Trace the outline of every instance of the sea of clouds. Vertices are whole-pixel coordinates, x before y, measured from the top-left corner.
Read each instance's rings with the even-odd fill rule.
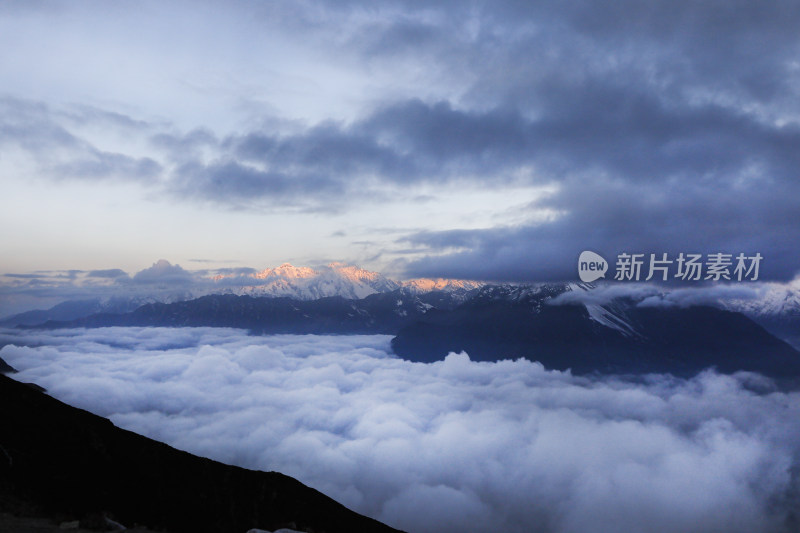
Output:
[[[746,532],[795,531],[800,514],[800,393],[777,391],[768,380],[751,374],[728,376],[707,372],[688,380],[656,375],[637,380],[577,377],[529,361],[473,362],[463,353],[432,364],[406,362],[392,355],[388,336],[249,336],[242,330],[217,328],[106,328],[45,331],[0,330],[0,357],[19,370],[14,379],[38,383],[60,400],[110,418],[115,424],[202,456],[254,469],[280,471],[318,489],[355,510],[411,532],[477,531],[536,532]]]

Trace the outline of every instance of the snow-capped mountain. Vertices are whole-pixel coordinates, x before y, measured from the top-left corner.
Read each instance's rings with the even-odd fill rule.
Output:
[[[341,263],[331,263],[321,268],[295,267],[287,262],[275,268],[269,268],[245,277],[218,276],[213,279],[218,283],[220,290],[212,290],[211,293],[228,293],[258,297],[288,297],[300,300],[313,300],[325,297],[340,296],[349,299],[360,299],[375,293],[392,291],[400,287],[400,284],[378,273],[365,270],[358,267]]]
[[[295,266],[289,263],[248,274],[225,274],[206,277],[185,270],[164,260],[160,260],[153,265],[116,287],[117,291],[113,297],[89,297],[66,301],[46,310],[34,310],[6,317],[0,324],[9,326],[41,324],[48,321],[71,321],[97,313],[116,314],[129,312],[144,304],[153,303],[172,303],[194,299],[205,296],[230,294],[257,297],[281,297],[304,301],[336,296],[353,300],[359,300],[371,295],[388,293],[401,289],[411,294],[440,294],[441,303],[447,305],[464,300],[470,292],[482,284],[470,281],[443,279],[417,279],[406,282],[398,282],[376,272],[337,262],[320,267]],[[116,288],[103,286],[106,294]]]
[[[206,294],[227,293],[242,295],[277,297],[288,297],[300,300],[313,300],[325,297],[339,296],[349,299],[361,299],[372,294],[392,292],[400,288],[406,289],[416,294],[423,294],[437,291],[463,296],[484,284],[473,281],[438,278],[434,279],[420,278],[401,282],[390,279],[379,273],[338,262],[334,262],[324,266],[315,268],[294,266],[289,263],[285,263],[275,268],[268,268],[248,276],[215,276],[214,281],[219,285]]]
[[[761,290],[758,298],[748,299],[732,299],[725,302],[725,308],[745,313],[749,316],[771,316],[800,315],[800,278],[786,284],[772,283],[765,283],[761,285]]]
[[[632,323],[628,315],[627,310],[628,306],[619,301],[612,301],[602,304],[587,302],[582,302],[586,309],[591,320],[603,326],[617,331],[626,337],[641,337],[641,334]],[[575,292],[580,291],[588,292],[595,288],[594,284],[586,283],[571,283],[566,286],[566,290]]]
[[[509,302],[522,305],[532,312],[537,314],[542,312],[545,306],[552,304],[555,298],[569,292],[589,292],[595,288],[594,284],[580,282],[563,284],[509,284],[480,286],[470,294],[470,302],[487,304],[498,301]],[[629,306],[619,301],[612,301],[601,304],[585,301],[580,303],[586,309],[589,319],[599,325],[616,331],[627,337],[636,337],[641,335],[633,324],[628,316],[627,310]]]
[[[450,310],[428,313],[405,325],[392,340],[392,348],[398,356],[417,362],[431,362],[444,359],[448,353],[466,351],[472,360],[493,361],[523,357],[543,363],[545,367],[582,373],[609,373],[632,374],[663,373],[690,376],[712,366],[721,372],[751,371],[782,379],[795,380],[800,376],[800,353],[741,313],[724,310],[707,305],[680,306],[676,305],[639,305],[637,300],[624,296],[596,304],[592,298],[569,298],[567,293],[592,289],[578,284],[548,285],[534,286],[485,286],[474,292],[468,300]]]
[[[800,279],[796,279],[787,284],[768,283],[762,284],[760,297],[751,299],[730,300],[723,302],[723,307],[729,310],[741,312],[775,335],[787,341],[796,348],[800,350]]]
[[[38,325],[49,321],[68,322],[98,314],[126,314],[145,304],[182,302],[213,295],[249,296],[255,298],[283,298],[298,302],[311,302],[324,298],[337,297],[356,302],[372,296],[385,296],[389,299],[372,300],[364,311],[375,314],[378,300],[386,316],[416,318],[427,315],[428,311],[449,312],[464,304],[474,309],[496,307],[498,302],[506,302],[538,315],[557,298],[563,303],[580,303],[585,309],[588,320],[600,328],[631,339],[642,338],[645,334],[641,324],[635,319],[641,313],[633,307],[639,303],[623,299],[573,298],[566,294],[572,292],[590,295],[596,286],[584,283],[552,284],[484,284],[472,281],[445,279],[414,279],[402,282],[393,280],[379,273],[342,263],[332,263],[319,267],[295,266],[289,263],[247,274],[232,274],[204,277],[162,260],[119,285],[119,293],[111,297],[66,301],[46,311],[29,311],[2,321],[2,325]],[[759,284],[759,298],[725,301],[718,305],[727,310],[741,312],[778,337],[800,349],[800,279],[790,284]],[[381,332],[391,332],[397,323],[384,317],[373,324],[385,324]],[[368,331],[374,326],[361,325]]]
[[[460,280],[440,278],[418,278],[402,282],[402,286],[418,293],[425,293],[434,291],[455,292],[466,292],[481,287],[483,283],[466,280]]]
[[[712,366],[723,372],[751,371],[788,379],[800,378],[800,354],[743,314],[705,305],[640,305],[634,297],[622,296],[600,301],[590,287],[577,284],[546,284],[542,285],[487,285],[471,290],[465,300],[442,291],[419,293],[405,286],[390,292],[376,292],[360,299],[347,299],[340,296],[314,299],[280,298],[230,294],[214,294],[174,304],[148,304],[126,314],[97,314],[71,322],[49,323],[44,327],[158,326],[233,327],[246,329],[255,334],[393,334],[392,347],[398,356],[421,363],[442,360],[448,353],[466,351],[473,360],[492,361],[521,357],[540,362],[548,368],[584,373],[669,373],[689,376]],[[326,287],[330,280],[341,282],[333,268],[318,275],[300,271],[298,278],[312,287]],[[282,273],[298,273],[285,265]],[[569,293],[583,291],[575,299]]]

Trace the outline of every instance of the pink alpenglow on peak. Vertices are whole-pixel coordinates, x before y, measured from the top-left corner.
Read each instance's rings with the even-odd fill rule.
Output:
[[[358,267],[341,263],[334,263],[314,269],[309,267],[296,267],[287,262],[276,268],[271,268],[240,278],[243,283],[237,286],[229,287],[228,290],[236,294],[256,296],[290,297],[305,300],[311,300],[325,297],[338,296],[350,299],[360,299],[379,292],[388,292],[400,288],[400,284],[391,280],[376,272],[371,272]],[[215,276],[214,281],[229,280],[235,276]]]
[[[275,269],[268,268],[251,276],[257,279],[278,278],[300,279],[311,278],[318,275],[318,272],[308,267],[296,267],[288,263],[284,263]]]
[[[410,280],[403,282],[403,286],[412,290],[419,292],[442,291],[451,291],[470,290],[481,287],[482,283],[476,281],[438,278],[432,279],[424,278]]]
[[[369,271],[354,265],[346,265],[345,263],[337,262],[332,262],[326,266],[341,276],[351,280],[366,281],[375,281],[381,279],[385,279],[383,275],[377,272]]]
[[[238,278],[240,285],[230,286],[225,290],[241,295],[287,297],[309,300],[325,297],[336,296],[352,299],[360,299],[372,294],[389,292],[403,288],[419,293],[437,290],[451,292],[464,292],[480,287],[480,283],[466,280],[436,279],[418,279],[402,282],[392,280],[379,273],[341,262],[332,262],[327,265],[314,268],[293,266],[289,263],[285,263],[275,268],[267,268],[261,271]],[[212,279],[217,282],[230,281],[238,277],[233,275],[220,275]]]

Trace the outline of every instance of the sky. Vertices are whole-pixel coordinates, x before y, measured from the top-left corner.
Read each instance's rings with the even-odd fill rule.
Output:
[[[0,330],[0,357],[19,370],[14,379],[42,384],[55,398],[111,419],[117,425],[199,455],[237,465],[291,475],[357,511],[412,533],[449,531],[551,533],[646,531],[653,533],[786,532],[797,530],[800,450],[800,393],[777,390],[769,380],[754,374],[720,375],[708,370],[689,380],[654,374],[632,382],[612,376],[576,377],[524,359],[474,363],[465,352],[431,364],[404,362],[390,353],[389,336],[248,336],[245,331],[222,328],[101,328],[85,330]]]
[[[762,280],[789,281],[800,271],[800,48],[800,6],[795,2],[704,1],[518,2],[512,0],[426,3],[414,1],[128,2],[8,1],[0,6],[0,168],[1,282],[45,272],[124,271],[132,275],[162,258],[186,268],[263,268],[287,262],[306,266],[340,260],[402,279],[425,276],[500,281],[574,280],[577,254],[588,249],[610,258],[621,252],[762,254]]]

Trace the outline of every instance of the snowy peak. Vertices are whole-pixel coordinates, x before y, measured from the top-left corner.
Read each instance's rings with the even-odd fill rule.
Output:
[[[590,319],[600,325],[617,331],[626,337],[641,337],[641,335],[632,324],[627,315],[626,310],[626,306],[620,301],[612,301],[602,304],[587,301],[583,303],[589,315]],[[596,287],[590,283],[578,282],[580,283],[568,283],[567,290],[573,292],[590,292]]]
[[[482,284],[474,281],[453,279],[437,278],[432,279],[428,278],[419,278],[406,281],[402,283],[403,287],[410,289],[415,292],[421,293],[435,291],[456,292],[473,290],[482,286]]]
[[[569,286],[562,284],[501,284],[499,285],[486,285],[480,286],[474,297],[475,300],[483,301],[492,300],[503,300],[515,302],[526,302],[532,304],[533,307],[538,307],[545,302],[569,290]]]
[[[753,317],[800,316],[800,277],[787,284],[775,283],[764,283],[759,297],[752,299],[735,299],[724,302],[724,307],[730,310],[739,311]]]
[[[627,337],[638,337],[640,335],[627,318],[623,308],[617,305],[609,304],[605,305],[593,304],[585,304],[590,319],[601,325],[618,331],[623,335]]]
[[[308,300],[332,296],[340,296],[350,299],[359,299],[377,293],[387,293],[403,288],[414,294],[442,291],[456,295],[462,295],[484,285],[473,281],[437,278],[433,279],[420,278],[404,282],[394,281],[377,272],[366,270],[357,266],[339,262],[333,262],[323,266],[314,268],[306,267],[297,267],[289,263],[285,263],[275,268],[267,268],[259,272],[238,278],[235,287],[230,282],[238,276],[214,276],[213,281],[228,285],[226,292],[243,295],[260,296],[287,297]]]
[[[275,268],[267,268],[259,272],[238,279],[238,283],[232,286],[229,284],[226,292],[242,295],[277,297],[288,297],[303,300],[312,300],[326,297],[339,296],[349,299],[360,299],[378,292],[386,292],[397,289],[399,285],[378,273],[365,270],[358,267],[341,263],[334,263],[314,269],[309,267],[297,267],[289,263],[285,263]],[[235,276],[218,276],[213,279],[219,283],[229,281]]]
[[[304,279],[316,276],[318,273],[312,269],[307,267],[296,267],[288,263],[284,263],[276,268],[268,268],[260,272],[253,274],[252,277],[256,279],[268,279],[272,278],[295,279]]]
[[[377,292],[389,292],[400,288],[400,284],[387,278],[378,272],[369,271],[353,265],[348,265],[338,262],[334,262],[326,266],[342,278],[350,281],[354,283],[360,283],[368,286],[372,288]]]

